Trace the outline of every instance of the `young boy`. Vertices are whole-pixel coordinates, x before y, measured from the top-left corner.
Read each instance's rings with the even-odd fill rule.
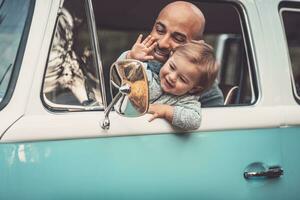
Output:
[[[201,93],[207,89],[213,84],[218,72],[218,66],[215,61],[212,47],[207,44],[203,41],[193,41],[177,48],[160,70],[159,76],[147,69],[147,73],[149,84],[150,102],[149,113],[153,114],[149,121],[151,121],[156,118],[164,118],[175,126],[183,129],[190,130],[199,128],[201,120],[201,105],[198,100]],[[142,35],[140,35],[130,51],[126,52],[118,59],[123,58],[136,59],[142,61],[152,60],[153,58],[150,54],[156,45],[156,43],[150,35],[142,42]]]

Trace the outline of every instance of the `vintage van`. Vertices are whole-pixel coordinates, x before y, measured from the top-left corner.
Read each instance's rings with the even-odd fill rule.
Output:
[[[110,128],[102,129],[105,111],[111,101],[110,66],[122,52],[130,48],[139,33],[148,34],[161,8],[172,1],[100,0],[0,0],[0,200],[29,199],[212,199],[300,199],[300,157],[297,153],[300,149],[300,2],[280,0],[196,0],[192,2],[203,11],[206,18],[205,40],[214,46],[221,70],[217,80],[226,100],[224,105],[207,107],[203,106],[201,127],[197,130],[185,132],[172,127],[163,118],[148,122],[149,114],[138,117],[125,117],[112,110],[109,115]]]

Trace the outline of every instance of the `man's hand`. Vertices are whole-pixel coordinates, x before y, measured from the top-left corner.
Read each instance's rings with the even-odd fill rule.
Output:
[[[150,122],[157,118],[163,118],[167,119],[170,123],[172,123],[173,117],[173,111],[174,113],[173,107],[169,105],[159,104],[150,104],[149,108],[148,113],[153,114],[152,116],[148,121]]]
[[[151,55],[149,55],[155,47],[157,44],[157,43],[154,38],[150,35],[147,36],[143,42],[142,39],[143,35],[141,34],[140,34],[132,48],[128,53],[127,56],[128,59],[136,59],[142,61],[151,60],[155,58]]]

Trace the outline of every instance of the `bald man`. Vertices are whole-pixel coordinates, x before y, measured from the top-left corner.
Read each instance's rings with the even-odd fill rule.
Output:
[[[153,60],[148,61],[148,68],[152,71],[158,74],[162,65],[166,62],[170,55],[170,54],[176,47],[192,40],[198,40],[202,39],[205,25],[205,19],[203,14],[200,9],[193,4],[188,2],[181,1],[177,1],[169,4],[162,9],[157,18],[150,34],[153,38],[153,39],[157,44],[151,53]],[[220,89],[218,87],[216,82],[212,87],[201,95],[199,99],[203,107],[207,107],[214,106],[223,105],[224,101],[223,95]],[[126,57],[130,59],[130,50]]]
[[[194,40],[198,40],[202,39],[203,34],[205,25],[205,19],[201,11],[194,5],[188,2],[178,1],[166,5],[167,6],[162,9],[157,18],[150,34],[152,37],[156,39],[158,45],[156,47],[153,52],[154,59],[160,62],[164,63],[169,57],[170,52],[175,48],[189,41]]]
[[[194,40],[198,40],[202,39],[205,26],[205,18],[203,14],[200,9],[193,4],[188,2],[180,1],[175,2],[171,3],[164,7],[159,14],[151,31],[150,35],[156,39],[157,45],[154,49],[152,54],[155,60],[160,62],[155,62],[149,63],[150,69],[158,74],[162,64],[159,63],[164,63],[169,57],[170,53],[177,47],[189,41]],[[201,107],[206,107],[222,105],[224,104],[224,99],[223,95],[221,91],[218,87],[217,82],[211,88],[201,95],[199,100],[203,106]]]

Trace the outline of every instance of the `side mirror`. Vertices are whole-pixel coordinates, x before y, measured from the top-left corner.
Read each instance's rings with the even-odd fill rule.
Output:
[[[148,109],[149,105],[149,96],[147,76],[143,65],[140,61],[131,59],[127,59],[119,61],[112,64],[110,71],[110,76],[111,94],[113,99],[109,106],[105,109],[105,117],[102,123],[102,129],[109,129],[110,123],[109,114],[113,106],[116,112],[121,115],[128,117],[137,117],[142,115],[146,113]]]

